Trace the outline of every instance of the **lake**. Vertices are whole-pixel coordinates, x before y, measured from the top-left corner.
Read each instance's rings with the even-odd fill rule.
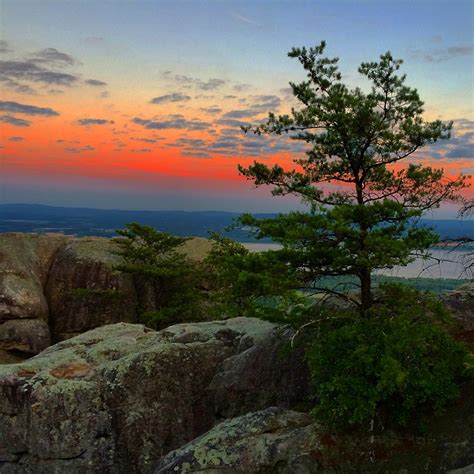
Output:
[[[395,267],[392,269],[378,270],[376,274],[408,278],[434,278],[457,279],[472,279],[474,276],[474,268],[465,270],[470,260],[471,264],[474,261],[473,248],[464,250],[458,250],[432,249],[432,255],[433,259],[425,260],[419,258],[405,267]],[[282,247],[280,244],[272,243],[244,243],[243,245],[251,251],[257,251],[276,250]]]

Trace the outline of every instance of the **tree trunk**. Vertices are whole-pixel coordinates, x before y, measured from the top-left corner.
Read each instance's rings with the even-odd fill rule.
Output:
[[[365,268],[360,272],[359,277],[361,285],[361,289],[360,293],[361,297],[361,305],[362,313],[365,314],[367,310],[371,307],[372,303],[371,278],[371,274],[369,269]]]

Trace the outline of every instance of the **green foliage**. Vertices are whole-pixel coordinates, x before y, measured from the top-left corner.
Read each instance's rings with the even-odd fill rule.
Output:
[[[211,314],[220,317],[251,316],[265,316],[269,317],[273,314],[284,312],[290,303],[295,301],[297,282],[288,270],[286,263],[280,258],[281,253],[272,251],[255,253],[249,252],[243,245],[214,233],[211,236],[213,246],[204,263],[207,270],[209,285],[209,298],[208,309]]]
[[[357,425],[375,420],[382,425],[393,423],[406,425],[444,407],[448,402],[458,397],[458,383],[463,374],[467,356],[467,348],[453,339],[445,329],[450,319],[439,302],[431,296],[399,285],[383,285],[377,295],[378,302],[373,305],[367,317],[360,317],[359,313],[346,314],[346,319],[328,319],[315,330],[307,354],[314,386],[316,403],[313,413],[322,422],[338,426]]]
[[[247,168],[239,166],[240,173],[257,185],[272,185],[274,195],[296,195],[309,205],[309,212],[296,212],[269,219],[259,220],[247,215],[242,217],[241,224],[253,226],[259,238],[269,237],[283,245],[282,255],[286,255],[288,263],[303,281],[310,282],[323,275],[353,275],[360,280],[360,312],[366,312],[373,303],[371,274],[376,270],[410,263],[414,254],[425,255],[439,239],[429,230],[415,225],[424,211],[437,207],[443,200],[458,200],[457,191],[466,186],[465,176],[450,180],[444,177],[443,171],[411,163],[403,167],[393,165],[407,158],[424,146],[449,137],[452,124],[445,124],[440,121],[426,122],[422,119],[423,105],[416,90],[405,85],[405,76],[397,73],[402,63],[387,52],[378,61],[360,64],[359,73],[368,80],[370,87],[368,92],[345,85],[337,66],[338,59],[321,57],[326,46],[323,42],[314,48],[294,48],[288,55],[299,60],[307,74],[307,80],[298,84],[290,83],[295,97],[301,104],[301,108],[292,110],[290,115],[269,114],[267,122],[254,128],[243,128],[258,134],[287,134],[289,138],[307,143],[309,148],[305,156],[295,160],[296,169],[286,170],[279,165],[270,166],[256,162]]]
[[[170,324],[187,321],[199,320],[202,316],[201,311],[202,292],[199,287],[202,278],[201,271],[198,264],[187,260],[183,252],[178,249],[188,239],[157,231],[151,227],[134,223],[126,224],[126,229],[116,231],[122,237],[114,239],[118,249],[116,253],[123,258],[123,263],[117,265],[116,269],[129,274],[133,276],[140,306],[138,310],[140,316],[145,324],[158,329]]]
[[[87,298],[98,299],[104,301],[122,301],[125,297],[124,293],[118,290],[112,289],[90,288],[76,288],[68,290],[68,294],[75,297],[89,299]]]

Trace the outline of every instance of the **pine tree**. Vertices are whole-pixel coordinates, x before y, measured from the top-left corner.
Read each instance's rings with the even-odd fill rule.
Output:
[[[426,256],[438,238],[430,229],[419,226],[417,222],[424,212],[437,207],[445,200],[457,200],[457,192],[466,185],[466,176],[450,179],[444,175],[443,170],[411,163],[403,165],[416,152],[425,146],[450,137],[451,123],[444,123],[439,120],[428,122],[423,119],[423,104],[416,90],[405,85],[405,75],[397,75],[403,60],[394,59],[390,52],[383,54],[378,62],[361,63],[358,72],[370,82],[369,92],[345,85],[337,66],[338,58],[324,58],[325,41],[318,46],[310,48],[293,48],[288,57],[297,58],[307,73],[307,80],[300,83],[290,83],[294,95],[303,106],[292,110],[290,115],[277,115],[270,112],[266,123],[255,127],[244,127],[244,131],[257,134],[286,135],[292,139],[305,142],[310,146],[305,156],[295,160],[296,168],[289,170],[256,162],[247,168],[239,166],[240,173],[257,185],[273,185],[273,195],[296,195],[309,205],[309,212],[294,212],[271,219],[258,220],[249,215],[242,216],[242,222],[257,227],[259,237],[269,237],[283,244],[288,264],[299,270],[300,278],[312,283],[319,277],[329,275],[355,275],[360,283],[360,296],[352,300],[364,315],[373,304],[372,275],[375,270],[409,263],[415,254]]]

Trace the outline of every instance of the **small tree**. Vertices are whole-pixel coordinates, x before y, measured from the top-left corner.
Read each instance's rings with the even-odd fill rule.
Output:
[[[173,323],[197,320],[201,318],[201,293],[199,289],[199,285],[202,278],[198,265],[188,260],[180,247],[189,239],[160,232],[149,226],[132,223],[126,225],[125,229],[116,231],[122,237],[114,239],[117,246],[117,254],[123,258],[123,262],[115,267],[119,270],[132,275],[136,287],[139,307],[138,312],[141,319],[147,324],[158,329]]]
[[[299,270],[301,280],[312,282],[322,275],[356,275],[360,283],[360,297],[351,301],[366,315],[374,300],[371,276],[374,270],[410,263],[414,253],[426,256],[430,247],[437,242],[437,236],[429,229],[416,226],[416,221],[425,211],[439,206],[442,201],[457,199],[456,192],[466,185],[464,176],[451,180],[444,176],[443,170],[411,164],[402,168],[398,165],[424,146],[449,137],[452,125],[439,121],[427,122],[422,119],[423,105],[416,90],[405,85],[405,76],[396,75],[403,61],[394,59],[389,51],[381,56],[379,62],[362,63],[358,71],[370,81],[370,91],[365,92],[359,88],[352,89],[343,83],[337,65],[338,59],[324,58],[325,41],[315,48],[295,48],[287,55],[299,59],[309,79],[298,84],[290,83],[294,96],[303,104],[300,110],[292,110],[291,115],[270,115],[263,125],[243,129],[258,134],[288,134],[291,139],[306,142],[310,147],[305,156],[295,160],[297,169],[285,170],[279,165],[269,166],[256,162],[248,168],[239,166],[240,173],[257,185],[274,185],[273,195],[297,195],[310,206],[309,212],[294,212],[271,219],[258,220],[248,215],[242,217],[242,222],[257,227],[259,237],[269,237],[283,244],[288,263]]]

